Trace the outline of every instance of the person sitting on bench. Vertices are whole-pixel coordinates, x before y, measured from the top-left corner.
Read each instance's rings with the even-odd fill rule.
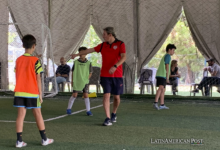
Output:
[[[173,95],[176,95],[176,92],[178,92],[177,85],[178,87],[178,78],[182,77],[181,76],[178,71],[178,66],[177,68],[178,65],[177,60],[172,60],[171,65],[171,67],[169,79],[171,86],[172,84],[172,89]]]

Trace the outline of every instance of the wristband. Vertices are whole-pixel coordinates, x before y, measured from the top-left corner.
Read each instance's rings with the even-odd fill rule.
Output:
[[[114,65],[115,68],[117,68],[117,65]]]

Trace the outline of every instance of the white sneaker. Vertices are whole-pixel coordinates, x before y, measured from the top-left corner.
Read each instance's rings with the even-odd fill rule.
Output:
[[[164,105],[162,106],[160,106],[159,109],[168,109],[170,108]]]
[[[52,139],[47,138],[46,142],[45,140],[44,142],[43,138],[41,144],[44,146],[51,144],[55,141]]]
[[[16,143],[16,147],[19,148],[27,146],[27,143],[23,142],[24,141],[21,142],[17,141]]]
[[[159,110],[159,108],[157,103],[153,103],[153,107],[158,110]]]

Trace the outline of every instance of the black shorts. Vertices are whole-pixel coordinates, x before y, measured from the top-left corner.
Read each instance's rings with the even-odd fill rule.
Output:
[[[161,85],[163,85],[165,89],[166,87],[166,79],[162,77],[156,77],[157,81],[156,79],[156,86],[159,87]]]
[[[122,95],[123,93],[123,78],[117,77],[119,78],[113,77],[101,77],[100,79],[100,83],[103,89],[105,95],[105,93],[110,93],[114,95]]]
[[[87,83],[82,91],[73,90],[73,93],[78,93],[82,92],[85,93],[89,93],[89,85]]]
[[[12,106],[17,107],[25,107],[27,109],[37,108],[41,108],[41,106],[40,99],[38,98],[30,98],[18,97],[14,97],[14,105]]]

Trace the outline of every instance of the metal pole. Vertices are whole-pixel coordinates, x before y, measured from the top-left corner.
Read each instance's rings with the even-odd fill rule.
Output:
[[[133,9],[134,9],[133,13],[134,23],[134,65],[132,71],[132,86],[130,87],[134,87],[132,89],[132,93],[134,93],[135,83],[135,77],[137,70],[138,61],[139,49],[139,26],[138,28],[139,24],[139,0],[134,0],[133,3],[133,7],[134,5]]]
[[[48,0],[48,26],[50,30],[51,28],[51,0]],[[50,55],[49,56],[48,58],[48,54],[49,54],[51,53],[48,53],[48,51],[47,52],[47,69],[46,76],[49,77],[49,59]],[[48,47],[47,50],[51,47],[50,46],[50,44],[47,44]]]

